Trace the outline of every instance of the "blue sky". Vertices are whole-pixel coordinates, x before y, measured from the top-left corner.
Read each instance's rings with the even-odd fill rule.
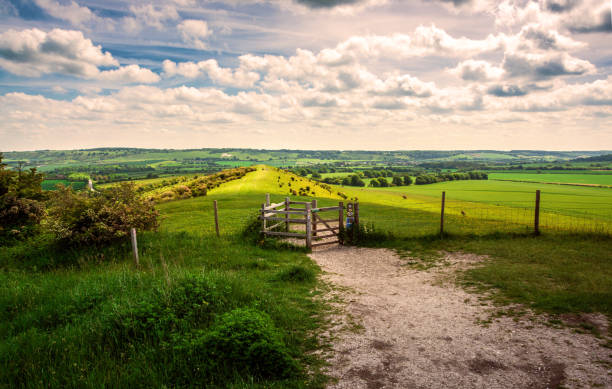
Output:
[[[0,0],[0,150],[58,149],[115,146],[176,148],[211,147],[301,148],[308,149],[612,149],[612,35],[610,2],[590,0],[412,0],[242,0],[220,1],[196,0],[144,1]]]

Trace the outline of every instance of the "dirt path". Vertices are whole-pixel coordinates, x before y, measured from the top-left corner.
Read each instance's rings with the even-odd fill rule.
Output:
[[[325,272],[325,279],[338,287],[331,293],[338,293],[344,302],[338,305],[344,313],[332,318],[336,323],[329,333],[336,336],[330,374],[338,379],[330,388],[541,388],[589,388],[593,387],[612,388],[612,350],[600,346],[601,341],[591,335],[574,333],[570,328],[554,329],[525,319],[517,321],[507,317],[495,320],[487,326],[477,323],[490,317],[491,307],[482,304],[475,295],[467,293],[450,282],[440,282],[441,277],[447,279],[459,268],[467,266],[482,259],[471,254],[451,254],[447,256],[450,266],[427,271],[413,270],[404,266],[405,262],[389,250],[341,247],[314,251],[311,256]]]

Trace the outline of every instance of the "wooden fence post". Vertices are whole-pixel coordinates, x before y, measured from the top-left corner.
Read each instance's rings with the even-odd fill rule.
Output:
[[[139,259],[137,243],[136,229],[135,228],[131,228],[130,233],[131,237],[132,249],[135,262],[135,263],[138,268],[139,264]]]
[[[540,233],[539,227],[540,211],[540,194],[541,194],[540,190],[536,190],[536,194],[534,218],[534,231],[535,235],[539,235]]]
[[[311,249],[312,247],[312,220],[311,203],[307,203],[305,204],[306,212],[306,244],[307,248]]]
[[[339,225],[338,234],[339,238],[339,242],[340,244],[344,244],[343,238],[344,224],[344,215],[343,217],[344,204],[343,202],[339,202],[339,220],[338,218]]]
[[[270,194],[268,193],[266,193],[266,201],[265,206],[267,207],[271,205],[270,198]]]
[[[445,191],[442,192],[441,208],[441,212],[440,231],[440,236],[442,236],[444,232],[444,220],[445,202]]]
[[[313,236],[316,236],[317,234],[317,223],[316,218],[313,217],[312,220]],[[317,204],[317,200],[315,199],[313,200],[312,201],[312,209],[316,209],[318,205]]]
[[[354,223],[357,228],[359,225],[359,204],[360,203],[356,202],[354,204]]]
[[[214,210],[215,228],[217,237],[220,237],[219,227],[218,214],[218,207],[217,200],[214,200]]]
[[[264,233],[266,230],[266,219],[265,208],[266,208],[265,204],[262,204],[261,209],[262,225],[262,229]]]
[[[285,214],[285,229],[288,233],[289,230],[289,213]],[[289,211],[290,205],[290,201],[289,197],[286,197],[285,200],[285,211]]]

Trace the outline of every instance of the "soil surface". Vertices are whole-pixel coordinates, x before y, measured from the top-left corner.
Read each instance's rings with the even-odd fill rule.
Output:
[[[336,379],[329,388],[405,388],[612,388],[612,350],[601,346],[602,341],[591,334],[581,334],[568,327],[552,328],[534,316],[490,318],[497,309],[459,287],[452,281],[457,271],[487,259],[472,254],[444,253],[447,266],[440,266],[426,271],[410,269],[407,259],[401,259],[391,250],[347,247],[332,247],[314,250],[311,256],[325,272],[324,279],[332,285],[332,290],[327,297],[339,310],[332,318],[334,325],[328,331],[334,342],[329,374]],[[606,325],[607,319],[600,315],[591,315],[589,320]]]

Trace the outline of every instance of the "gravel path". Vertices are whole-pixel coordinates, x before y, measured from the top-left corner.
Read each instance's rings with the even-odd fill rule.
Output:
[[[335,286],[329,297],[334,302],[333,294],[339,294],[343,303],[338,304],[343,313],[332,317],[335,326],[329,332],[335,337],[329,374],[339,380],[329,388],[429,388],[589,388],[593,387],[612,388],[612,350],[600,346],[601,340],[591,335],[574,333],[570,328],[554,329],[524,318],[519,320],[507,317],[494,320],[487,327],[481,324],[491,316],[492,308],[447,280],[460,268],[472,265],[484,258],[469,254],[447,254],[446,259],[451,265],[425,271],[411,270],[392,250],[339,247],[312,251],[311,256],[325,272],[324,279]],[[605,317],[593,315],[593,319],[607,325]]]

